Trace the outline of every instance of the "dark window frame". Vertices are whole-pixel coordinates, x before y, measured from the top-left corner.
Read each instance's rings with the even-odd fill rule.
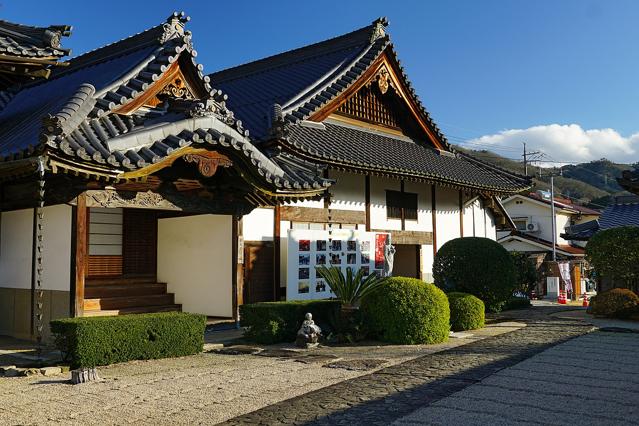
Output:
[[[386,209],[387,219],[418,220],[418,195],[419,194],[392,190],[386,190]]]

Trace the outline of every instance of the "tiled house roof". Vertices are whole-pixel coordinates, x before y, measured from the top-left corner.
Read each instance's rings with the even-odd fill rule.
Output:
[[[317,190],[329,185],[328,181],[319,177],[316,170],[309,170],[305,162],[299,159],[300,169],[295,169],[295,162],[288,161],[283,167],[274,159],[269,158],[251,143],[248,132],[225,104],[226,96],[220,91],[212,88],[207,77],[202,74],[202,66],[195,61],[196,54],[191,41],[191,33],[182,29],[189,18],[182,14],[173,14],[166,22],[136,35],[72,59],[68,67],[56,70],[48,81],[31,84],[15,94],[0,94],[0,164],[44,153],[61,160],[116,177],[133,170],[141,169],[159,162],[179,149],[189,146],[210,148],[233,157],[234,161],[246,164],[247,171],[255,170],[257,177],[277,190],[286,191],[300,188]],[[196,84],[197,98],[168,94],[165,103],[154,109],[143,108],[132,114],[119,114],[118,109],[131,103],[144,94],[154,83],[163,79],[176,63],[191,74]]]
[[[605,229],[614,228],[624,226],[639,226],[639,202],[633,202],[635,203],[614,204],[607,207],[602,214],[599,221],[600,229],[604,230]]]
[[[387,21],[382,17],[370,25],[342,36],[211,74],[212,84],[229,94],[228,105],[245,124],[254,137],[263,140],[273,137],[274,129],[284,127],[284,136],[280,138],[279,144],[290,152],[317,163],[356,168],[361,171],[399,175],[498,193],[518,192],[530,187],[530,179],[501,169],[460,153],[455,153],[422,104],[406,75],[386,31]],[[417,107],[417,112],[427,125],[428,129],[447,153],[443,153],[423,141],[397,136],[390,133],[377,133],[342,123],[325,121],[323,126],[306,127],[304,121],[312,117],[348,90],[371,68],[382,55],[386,55],[398,71],[410,99]]]
[[[57,59],[70,54],[70,49],[61,47],[61,38],[70,35],[71,27],[62,25],[63,26],[36,27],[17,24],[2,20],[0,20],[0,54],[28,58],[53,59]]]

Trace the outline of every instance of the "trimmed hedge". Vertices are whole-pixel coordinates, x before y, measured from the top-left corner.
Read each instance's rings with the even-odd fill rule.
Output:
[[[184,356],[196,354],[203,350],[206,319],[205,315],[177,312],[164,312],[162,313],[140,314],[105,317],[91,317],[71,318],[54,320],[50,323],[56,346],[70,363],[72,368],[92,367],[133,360],[153,359]]]
[[[591,299],[589,311],[596,316],[615,318],[627,318],[635,313],[639,312],[639,296],[629,289],[616,288],[598,294]]]
[[[307,301],[263,302],[258,303],[241,305],[240,310],[241,326],[248,327],[244,334],[247,339],[264,344],[269,344],[294,341],[297,333],[304,319],[305,314],[309,312],[313,315],[313,320],[321,328],[324,335],[328,335],[333,328],[332,325],[339,314],[341,303],[336,300],[313,300]]]
[[[450,322],[452,331],[461,331],[478,329],[484,327],[485,323],[485,307],[483,302],[478,298],[470,294],[458,292],[452,292],[447,294],[450,307]]]
[[[433,265],[433,276],[436,285],[447,292],[462,292],[471,294],[482,300],[488,312],[499,312],[517,288],[515,267],[511,255],[505,248],[495,241],[487,238],[470,237],[452,239],[445,243],[436,253]]]
[[[362,303],[362,312],[365,323],[369,326],[373,336],[383,341],[401,344],[424,344],[439,343],[447,340],[450,328],[450,313],[448,300],[444,292],[432,284],[428,284],[414,278],[398,277],[390,277],[385,284],[374,293],[368,296]]]

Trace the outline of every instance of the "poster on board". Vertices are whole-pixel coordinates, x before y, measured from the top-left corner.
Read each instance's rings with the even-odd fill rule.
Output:
[[[363,268],[366,276],[372,273],[382,274],[384,266],[384,245],[390,242],[390,234],[384,233],[342,229],[337,229],[330,232],[326,230],[310,230],[292,229],[288,231],[287,264],[287,300],[301,300],[329,298],[334,296],[328,285],[316,272],[316,265],[340,267],[345,274],[347,268],[351,268],[355,272]]]

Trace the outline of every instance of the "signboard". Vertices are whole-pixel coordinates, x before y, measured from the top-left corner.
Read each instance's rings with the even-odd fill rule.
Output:
[[[356,273],[360,268],[364,268],[365,274],[376,273],[382,275],[384,264],[384,245],[390,241],[390,234],[384,233],[339,229],[331,231],[323,230],[294,230],[288,230],[287,263],[287,300],[302,300],[327,298],[335,296],[326,283],[316,272],[316,266],[324,265],[328,267],[333,266],[340,267],[345,274],[349,267]]]

